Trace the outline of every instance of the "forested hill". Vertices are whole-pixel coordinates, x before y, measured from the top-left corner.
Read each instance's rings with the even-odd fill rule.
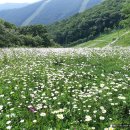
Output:
[[[14,25],[2,20],[0,20],[0,47],[14,47],[19,46],[40,47],[53,47],[58,43],[63,46],[70,46],[82,43],[93,39],[99,36],[100,34],[108,32],[113,29],[120,28],[119,23],[121,23],[130,27],[130,15],[129,11],[130,5],[126,4],[126,7],[124,5],[126,2],[126,0],[105,0],[103,3],[84,12],[76,15],[66,20],[61,21],[49,26],[39,25],[34,25],[21,27],[17,27]],[[121,29],[123,26],[122,24]]]
[[[124,16],[121,13],[122,6],[126,0],[105,0],[103,3],[82,13],[74,16],[69,19],[59,22],[56,23],[50,26],[48,26],[48,29],[51,34],[54,37],[55,41],[63,45],[70,44],[75,44],[84,42],[94,38],[105,31],[106,31],[115,27],[119,25],[117,24],[122,20]]]
[[[35,25],[23,27],[18,28],[14,25],[0,19],[0,47],[17,47],[21,46],[32,47],[50,47],[55,45],[55,44],[48,34],[45,26],[41,25]]]

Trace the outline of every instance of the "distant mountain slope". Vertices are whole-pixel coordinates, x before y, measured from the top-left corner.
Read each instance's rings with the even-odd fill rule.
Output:
[[[28,17],[22,24],[22,26],[25,26],[30,24],[37,16],[38,14],[39,16],[39,14],[45,7],[50,1],[51,3],[51,0],[48,0],[44,2],[38,7],[40,8],[36,8],[38,9]]]
[[[20,9],[16,9],[3,11],[0,12],[0,18],[2,18],[8,21],[17,25],[22,25],[39,24],[50,24],[67,18],[80,12],[82,12],[86,9],[93,7],[93,6],[98,4],[102,2],[102,0],[66,0],[42,0],[42,1],[29,5],[26,7]]]
[[[87,6],[87,9],[92,7],[99,3],[100,3],[105,0],[84,0],[81,4],[81,6],[79,10],[79,13],[84,12],[86,9]]]
[[[82,0],[50,0],[52,1],[48,3],[44,9],[43,7],[43,9],[36,17],[31,23],[32,24],[36,24],[38,20],[39,23],[49,24],[53,23],[57,21],[59,21],[75,14],[79,12],[78,11],[82,2]]]
[[[5,10],[13,9],[20,8],[24,7],[28,5],[27,3],[3,3],[5,4],[0,4],[0,11]]]
[[[49,26],[48,27],[49,32],[52,34],[55,41],[63,45],[64,46],[71,44],[75,45],[81,43],[91,40],[98,36],[99,34],[105,32],[103,31],[108,30],[118,26],[118,24],[124,17],[121,12],[124,2],[126,2],[126,0],[105,0],[103,3],[88,10],[80,14],[78,14],[74,16],[69,19],[61,21]]]
[[[35,12],[37,8],[41,5],[41,2],[37,2],[39,3],[32,4],[26,7],[25,7],[18,9],[14,9],[10,10],[0,11],[0,18],[2,18],[7,21],[17,25],[21,25],[31,14]]]

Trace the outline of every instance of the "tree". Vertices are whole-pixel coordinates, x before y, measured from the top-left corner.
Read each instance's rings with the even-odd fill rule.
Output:
[[[55,43],[54,42],[48,34],[45,26],[41,25],[34,25],[22,27],[17,28],[16,26],[12,24],[0,19],[0,47],[16,47],[21,46],[38,47],[47,47],[54,46]]]
[[[19,29],[19,33],[26,36],[25,38],[24,36],[25,43],[28,43],[27,46],[29,45],[33,47],[48,47],[53,46],[53,44],[50,40],[50,38],[47,32],[47,30],[45,26],[43,25],[31,25],[29,26],[20,27]]]
[[[121,21],[121,25],[125,26],[126,27],[130,28],[130,1],[127,1],[122,10],[122,12],[125,17],[125,19]]]
[[[108,28],[113,29],[114,27],[119,25],[119,22],[125,17],[122,17],[121,9],[126,0],[106,0],[101,4],[99,5],[89,9],[80,14],[75,15],[68,19],[61,21],[49,26],[46,27],[49,29],[47,29],[54,39],[54,41],[64,46],[65,45],[71,44],[71,45],[79,43],[89,41],[87,40],[93,39],[98,36],[102,33],[104,33],[105,28]]]

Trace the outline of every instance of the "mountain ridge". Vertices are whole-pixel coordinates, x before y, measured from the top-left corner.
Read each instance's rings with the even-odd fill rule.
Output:
[[[12,9],[15,9],[22,8],[29,5],[28,3],[2,3],[4,4],[0,4],[0,11]]]
[[[81,10],[83,11],[86,9],[93,7],[93,6],[101,3],[103,1],[101,0],[88,0],[87,1],[87,3],[86,2],[83,4],[84,1],[86,1],[86,0],[69,0],[64,1],[58,0],[49,0],[50,2],[49,2],[44,6],[41,8],[42,3],[49,1],[48,0],[44,1],[43,0],[38,2],[37,2],[27,6],[20,9],[16,9],[3,11],[0,11],[0,18],[1,18],[16,25],[24,25],[41,24],[51,24],[55,22],[60,21],[76,14],[79,13],[81,6],[85,5],[83,6],[85,7]],[[39,13],[36,13],[38,9],[39,7],[40,9],[41,10],[37,12]],[[27,13],[24,13],[25,12]],[[33,15],[34,14],[36,15]]]
[[[28,24],[39,14],[46,5],[47,3],[51,1],[52,0],[46,0],[45,2],[41,4],[39,8],[33,13],[32,12],[31,16],[28,17],[22,24],[22,26],[30,25]]]

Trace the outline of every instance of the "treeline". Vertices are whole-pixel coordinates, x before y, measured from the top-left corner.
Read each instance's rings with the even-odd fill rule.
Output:
[[[17,47],[21,46],[32,47],[49,47],[54,46],[56,45],[53,40],[53,38],[52,40],[48,34],[46,27],[42,25],[36,25],[21,27],[17,27],[14,25],[2,20],[0,20],[0,47]]]
[[[78,14],[74,16],[69,19],[59,22],[56,23],[50,26],[48,26],[48,29],[55,41],[64,46],[67,46],[71,44],[77,44],[93,39],[102,33],[106,32],[116,27],[118,27],[119,23],[124,17],[124,16],[121,12],[122,6],[125,2],[127,0],[105,0],[103,3],[80,14]]]
[[[125,27],[130,29],[130,0],[129,1],[127,0],[126,3],[124,3],[122,10],[122,14],[123,14],[125,18],[120,22],[121,25]]]

